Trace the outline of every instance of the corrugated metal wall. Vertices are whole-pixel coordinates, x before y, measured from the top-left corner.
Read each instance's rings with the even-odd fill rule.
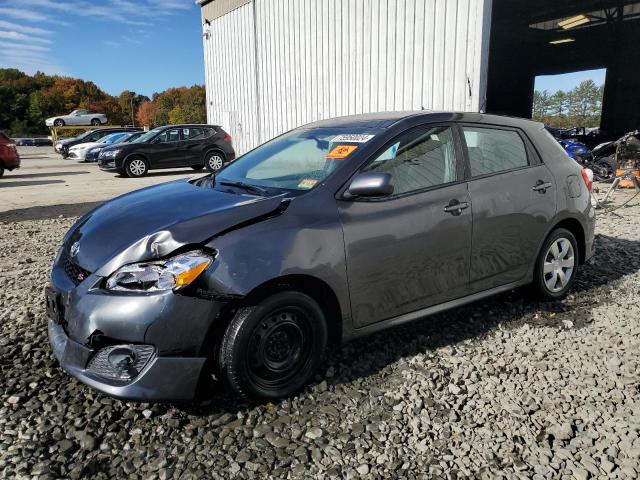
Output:
[[[477,111],[484,106],[491,0],[253,0],[255,1],[211,22],[212,37],[205,42],[207,81],[211,112],[210,121],[215,120],[218,111],[231,111],[239,119],[235,123],[242,126],[242,133],[231,132],[240,153],[289,129],[314,120],[356,113],[391,110],[434,109]],[[231,35],[229,49],[216,59],[216,45],[224,35]],[[255,62],[255,68],[237,68],[239,62],[246,66]],[[231,88],[221,78],[232,77]],[[224,105],[229,110],[221,110],[214,105]]]
[[[221,125],[232,135],[234,147],[238,153],[243,153],[261,143],[258,128],[258,106],[256,94],[255,42],[254,33],[253,4],[249,3],[212,21],[210,26],[204,28],[205,75],[207,99],[207,118],[209,123]]]

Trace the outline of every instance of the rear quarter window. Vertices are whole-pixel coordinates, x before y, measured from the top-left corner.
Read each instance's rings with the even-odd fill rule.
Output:
[[[462,128],[468,152],[471,176],[474,177],[511,170],[528,166],[529,162],[527,151],[524,141],[517,131],[494,128],[462,126]]]

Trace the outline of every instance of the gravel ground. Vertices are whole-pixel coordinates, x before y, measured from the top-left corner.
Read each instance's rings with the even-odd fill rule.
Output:
[[[196,406],[126,403],[98,394],[62,373],[49,351],[41,296],[56,247],[74,218],[24,214],[24,220],[0,219],[0,477],[76,478],[80,477],[193,478],[313,477],[370,478],[637,478],[640,473],[640,384],[638,375],[640,344],[640,206],[622,209],[623,218],[601,215],[598,221],[595,259],[581,270],[571,295],[563,302],[539,304],[517,291],[356,341],[331,354],[318,380],[298,396],[275,405],[243,405],[222,389],[212,402]]]

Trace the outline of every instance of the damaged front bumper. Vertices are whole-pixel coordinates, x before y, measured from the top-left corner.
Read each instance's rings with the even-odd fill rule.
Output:
[[[205,340],[224,303],[170,292],[143,295],[117,294],[94,288],[102,280],[92,274],[76,286],[62,267],[56,265],[52,271],[51,284],[46,290],[49,339],[53,353],[65,371],[88,386],[117,398],[140,401],[190,401],[195,396],[207,357]]]

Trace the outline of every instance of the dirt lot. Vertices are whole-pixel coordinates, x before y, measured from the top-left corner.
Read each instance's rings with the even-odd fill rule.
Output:
[[[98,394],[62,373],[48,349],[42,292],[57,245],[76,217],[102,197],[141,184],[92,172],[61,177],[70,187],[76,178],[94,179],[96,193],[104,179],[119,186],[106,188],[62,213],[55,206],[0,213],[0,477],[183,478],[330,477],[353,478],[639,478],[640,462],[640,196],[618,212],[623,216],[599,215],[595,259],[580,271],[571,295],[563,302],[537,303],[520,290],[359,340],[332,353],[316,383],[295,397],[274,405],[250,405],[237,402],[222,386],[212,401],[198,406],[155,405],[126,403]],[[50,191],[66,189],[60,184],[42,184],[52,205],[57,197]],[[70,164],[63,171],[83,171],[95,168]],[[1,188],[2,204],[10,199]],[[39,198],[34,191],[23,197]]]

